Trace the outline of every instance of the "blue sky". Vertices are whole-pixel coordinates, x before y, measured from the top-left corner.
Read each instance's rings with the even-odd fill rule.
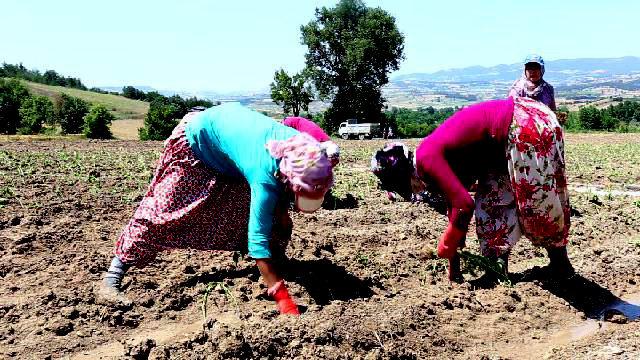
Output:
[[[0,62],[15,63],[22,62],[28,69],[53,69],[66,76],[78,77],[88,86],[146,85],[159,89],[185,90],[255,91],[267,88],[276,70],[282,67],[291,73],[303,69],[306,48],[300,44],[300,26],[313,20],[315,7],[336,5],[337,1],[285,0],[209,0],[156,1],[138,0],[81,1],[77,0],[2,0],[0,27]],[[449,68],[519,62],[527,53],[540,52],[547,60],[588,57],[640,56],[640,1],[634,0],[548,0],[528,1],[508,0],[446,1],[414,0],[364,0],[369,7],[382,7],[396,18],[397,26],[405,37],[405,60],[396,74],[436,71]]]

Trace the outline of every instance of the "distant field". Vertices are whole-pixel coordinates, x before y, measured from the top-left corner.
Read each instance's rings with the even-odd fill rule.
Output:
[[[122,120],[115,120],[112,124],[111,129],[112,133],[116,139],[127,140],[138,140],[138,129],[143,127],[143,119],[124,119]]]
[[[149,103],[137,100],[129,99],[118,95],[104,94],[57,86],[53,86],[25,81],[22,81],[32,93],[45,96],[52,98],[56,94],[61,93],[80,98],[92,104],[102,104],[115,115],[117,120],[126,119],[143,119],[149,108]]]

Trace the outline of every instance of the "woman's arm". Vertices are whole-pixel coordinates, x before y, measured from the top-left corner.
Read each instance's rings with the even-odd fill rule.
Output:
[[[264,259],[256,259],[256,264],[264,281],[268,288],[272,287],[278,282],[282,280],[282,277],[278,273],[276,268],[270,259],[266,258]]]

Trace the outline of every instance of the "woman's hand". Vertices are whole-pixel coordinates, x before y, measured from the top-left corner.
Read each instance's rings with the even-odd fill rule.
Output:
[[[457,253],[458,248],[465,236],[465,231],[459,229],[450,223],[447,228],[441,237],[439,242],[437,251],[439,257],[443,258],[452,259]]]
[[[290,296],[283,280],[281,280],[268,290],[268,294],[273,297],[276,302],[278,309],[282,315],[286,314],[291,315],[299,315],[300,313],[297,306],[293,301]]]
[[[264,280],[268,287],[268,294],[275,300],[281,314],[286,314],[299,315],[299,311],[297,305],[294,303],[289,294],[285,284],[281,277],[277,274],[276,270],[270,259],[256,259],[257,265]]]

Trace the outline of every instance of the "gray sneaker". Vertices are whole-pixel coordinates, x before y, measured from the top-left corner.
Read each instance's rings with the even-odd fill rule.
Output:
[[[96,290],[96,294],[99,300],[106,303],[111,304],[118,304],[126,306],[132,306],[132,301],[127,298],[119,289],[119,280],[116,286],[111,278],[105,277],[97,286]]]

